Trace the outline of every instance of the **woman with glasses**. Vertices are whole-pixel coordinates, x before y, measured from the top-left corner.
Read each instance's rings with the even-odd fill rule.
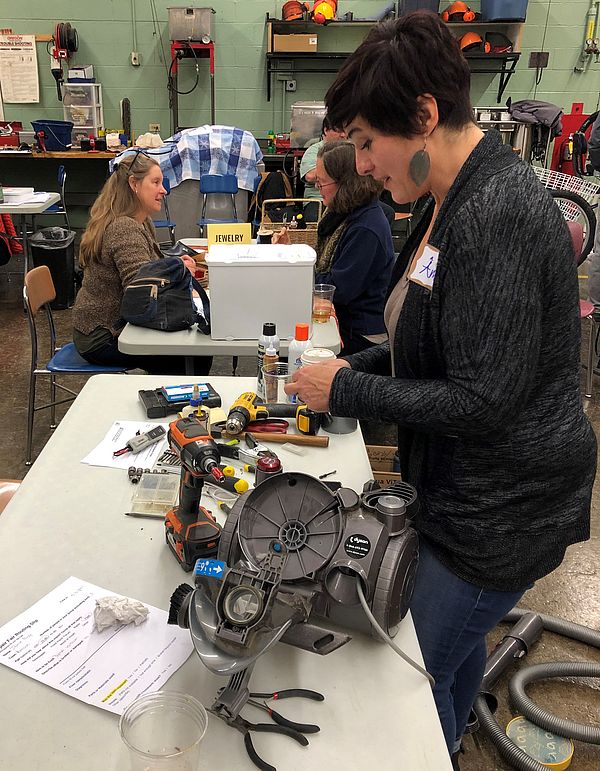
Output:
[[[390,341],[344,359],[299,369],[286,389],[317,412],[397,423],[402,477],[418,490],[419,508],[414,520],[420,542],[420,555],[410,610],[425,663],[435,680],[433,694],[447,746],[457,769],[460,743],[486,664],[485,636],[535,582],[559,566],[569,545],[589,539],[591,494],[596,470],[596,438],[583,410],[580,389],[580,331],[578,282],[571,239],[563,216],[534,173],[493,130],[484,134],[474,121],[469,94],[470,72],[456,40],[436,14],[419,12],[377,25],[344,65],[326,96],[328,116],[354,144],[358,172],[380,181],[399,204],[430,196],[422,217],[397,260],[384,313]]]
[[[185,374],[185,363],[182,357],[157,356],[132,356],[118,351],[118,336],[124,326],[120,311],[124,288],[129,284],[143,264],[162,257],[156,239],[151,217],[160,211],[163,197],[166,193],[162,183],[163,176],[159,164],[152,158],[139,152],[122,158],[105,184],[91,209],[90,218],[80,243],[79,262],[83,269],[83,282],[77,296],[73,310],[73,340],[80,355],[92,364],[144,369],[153,374]],[[197,357],[197,374],[208,374],[211,358]],[[195,269],[195,262],[190,258],[182,258],[191,272]]]
[[[356,168],[354,148],[348,141],[336,140],[325,143],[318,152],[315,171],[315,185],[321,194],[326,210],[318,226],[317,256],[315,282],[334,285],[336,289],[333,300],[345,354],[356,353],[387,339],[383,311],[394,259],[394,255],[390,225],[377,199],[383,187],[370,177],[358,175]],[[284,229],[273,240],[281,243],[290,242]]]

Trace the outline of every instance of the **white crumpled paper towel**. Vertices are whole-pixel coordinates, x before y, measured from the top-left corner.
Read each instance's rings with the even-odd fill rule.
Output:
[[[137,626],[146,620],[149,612],[148,608],[142,603],[136,600],[125,597],[113,595],[97,599],[94,614],[95,625],[98,633],[109,627],[119,624],[128,624],[133,623]]]

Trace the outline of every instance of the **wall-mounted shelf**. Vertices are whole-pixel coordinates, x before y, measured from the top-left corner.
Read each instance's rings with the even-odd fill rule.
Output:
[[[467,52],[465,57],[473,74],[499,74],[500,78],[497,95],[497,103],[501,102],[502,97],[510,79],[516,68],[517,63],[520,58],[521,54],[517,52],[502,54],[471,53]]]
[[[521,55],[521,41],[524,24],[519,22],[477,22],[447,22],[446,26],[458,39],[470,31],[480,34],[483,39],[487,33],[499,32],[506,36],[512,43],[513,51],[509,53],[487,54],[480,52],[468,52],[464,54],[469,64],[472,74],[491,74],[500,76],[496,102],[500,103],[509,81],[515,70]]]
[[[267,101],[271,101],[272,89],[272,77],[274,73],[307,74],[336,73],[345,59],[349,56],[351,52],[307,52],[303,53],[285,52],[273,52],[273,35],[297,34],[309,34],[325,28],[310,21],[285,21],[271,17],[267,12],[266,19],[269,52],[266,56],[267,91]],[[488,54],[476,52],[464,53],[473,74],[486,74],[499,75],[499,83],[496,102],[500,103],[509,81],[515,70],[521,55],[521,41],[524,24],[517,22],[488,22],[454,23],[450,22],[446,25],[459,38],[467,32],[472,31],[480,34],[484,38],[486,32],[500,32],[508,37],[513,46],[513,51],[509,53]],[[353,26],[372,27],[378,21],[333,21],[324,27],[349,27]],[[315,66],[324,62],[326,66]]]
[[[344,27],[369,28],[378,23],[374,20],[331,21],[326,25],[320,25],[310,21],[285,21],[272,17],[267,11],[266,22],[268,41],[266,59],[267,89],[266,91],[267,101],[271,101],[272,89],[272,77],[274,73],[309,74],[336,73],[345,59],[349,56],[351,52],[279,52],[273,51],[273,35],[302,34],[314,34],[328,29]]]

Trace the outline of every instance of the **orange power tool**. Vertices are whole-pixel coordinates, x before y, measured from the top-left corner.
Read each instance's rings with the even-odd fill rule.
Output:
[[[200,500],[205,479],[210,476],[218,483],[224,482],[225,477],[219,467],[221,459],[217,444],[210,436],[206,423],[195,414],[170,423],[167,437],[171,450],[176,453],[181,463],[181,475],[179,493],[179,505],[168,512],[165,519],[166,541],[184,570],[191,571],[197,559],[216,555],[221,531],[221,527],[207,510],[200,506]]]

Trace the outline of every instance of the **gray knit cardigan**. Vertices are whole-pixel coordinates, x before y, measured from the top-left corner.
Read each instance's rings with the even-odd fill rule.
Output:
[[[590,497],[596,468],[596,439],[582,408],[580,389],[580,327],[577,277],[570,237],[562,215],[529,166],[519,160],[510,147],[502,146],[497,132],[488,132],[467,160],[441,207],[428,242],[441,251],[432,290],[411,282],[394,338],[395,378],[391,377],[389,342],[349,357],[352,368],[339,370],[333,382],[329,406],[334,414],[396,422],[399,427],[399,448],[403,478],[418,488],[421,508],[414,524],[439,559],[460,577],[483,588],[504,591],[521,591],[561,563],[567,545],[589,538]],[[391,286],[398,280],[432,218],[432,205],[398,259]]]

